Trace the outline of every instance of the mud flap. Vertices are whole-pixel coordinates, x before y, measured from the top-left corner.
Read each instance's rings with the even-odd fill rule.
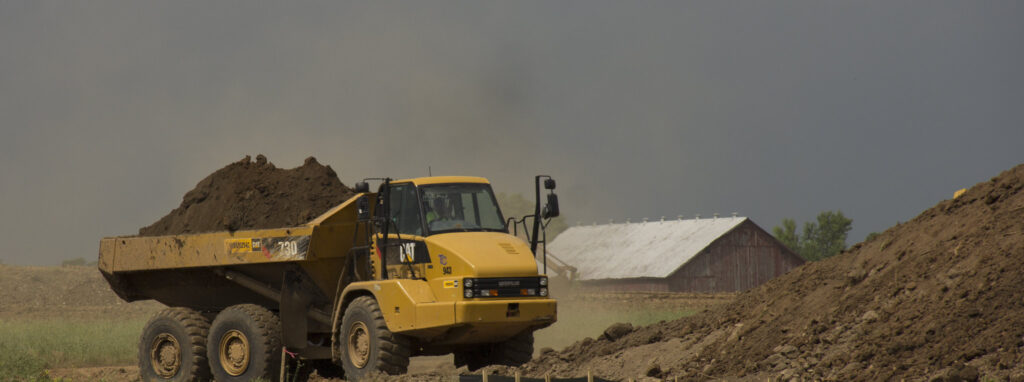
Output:
[[[321,301],[325,299],[317,287],[303,270],[295,266],[291,266],[285,271],[282,286],[279,313],[282,323],[282,335],[283,345],[290,350],[304,350],[308,345],[307,339],[309,327],[309,311],[313,303]]]

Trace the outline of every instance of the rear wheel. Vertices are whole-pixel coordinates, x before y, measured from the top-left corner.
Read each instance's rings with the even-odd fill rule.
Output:
[[[146,325],[140,338],[138,355],[140,376],[143,381],[204,381],[209,379],[210,373],[206,357],[206,340],[210,322],[199,313],[190,308],[167,308],[153,317]]]
[[[211,371],[217,381],[248,381],[258,378],[273,379],[279,374],[281,350],[280,338],[281,326],[279,319],[275,314],[264,307],[252,304],[242,304],[229,307],[218,314],[211,325],[206,347]]]
[[[341,351],[343,368],[346,377],[357,381],[374,371],[381,371],[390,375],[404,374],[408,368],[410,352],[409,340],[403,336],[392,333],[387,327],[378,304],[372,297],[362,296],[357,298],[346,308],[339,332],[338,342]]]

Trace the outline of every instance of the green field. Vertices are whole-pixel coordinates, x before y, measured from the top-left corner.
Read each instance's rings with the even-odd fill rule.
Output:
[[[145,324],[146,319],[131,319],[122,321],[109,320],[79,321],[47,320],[0,320],[0,381],[22,381],[51,380],[47,376],[47,368],[62,367],[60,368],[115,365],[131,365],[136,363],[137,341],[142,328]]]

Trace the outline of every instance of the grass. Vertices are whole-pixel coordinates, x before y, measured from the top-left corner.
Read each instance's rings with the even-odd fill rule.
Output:
[[[608,326],[620,322],[628,322],[635,326],[649,325],[663,320],[668,321],[695,314],[697,310],[689,308],[672,307],[666,308],[660,308],[652,306],[637,310],[635,306],[623,305],[586,306],[569,303],[563,304],[560,300],[558,312],[558,320],[554,325],[536,332],[534,336],[536,350],[548,347],[559,350],[586,337],[596,338],[601,335]]]
[[[56,367],[83,367],[134,364],[136,359],[138,337],[146,319],[78,321],[55,320],[0,320],[0,381],[27,381],[48,380],[46,369]]]

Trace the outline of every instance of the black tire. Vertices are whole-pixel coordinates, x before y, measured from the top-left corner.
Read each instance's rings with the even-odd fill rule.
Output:
[[[279,376],[281,355],[281,326],[279,318],[272,312],[262,306],[251,304],[242,304],[229,307],[220,312],[212,322],[206,346],[210,369],[215,379],[220,382],[237,381],[248,381],[258,378],[273,380]]]
[[[492,359],[494,364],[513,366],[519,366],[529,362],[532,358],[534,347],[534,342],[533,331],[528,330],[517,335],[501,343],[495,344],[492,351]]]
[[[454,362],[456,367],[466,366],[471,371],[475,371],[486,366],[494,365],[520,366],[532,360],[534,339],[532,331],[525,331],[505,341],[498,343],[482,345],[477,348],[454,352]]]
[[[456,367],[466,366],[469,371],[475,371],[486,366],[490,365],[488,358],[484,353],[490,349],[490,344],[476,349],[460,351],[454,352],[454,363]]]
[[[370,296],[361,296],[352,301],[346,309],[338,334],[337,343],[341,351],[342,364],[346,377],[352,381],[358,381],[374,371],[379,371],[393,375],[403,374],[408,370],[410,351],[410,342],[406,337],[394,334],[388,329],[377,302]]]
[[[158,313],[146,324],[140,337],[138,358],[140,376],[143,381],[164,381],[185,382],[209,380],[210,376],[206,347],[209,321],[195,310],[180,308],[168,308]]]

